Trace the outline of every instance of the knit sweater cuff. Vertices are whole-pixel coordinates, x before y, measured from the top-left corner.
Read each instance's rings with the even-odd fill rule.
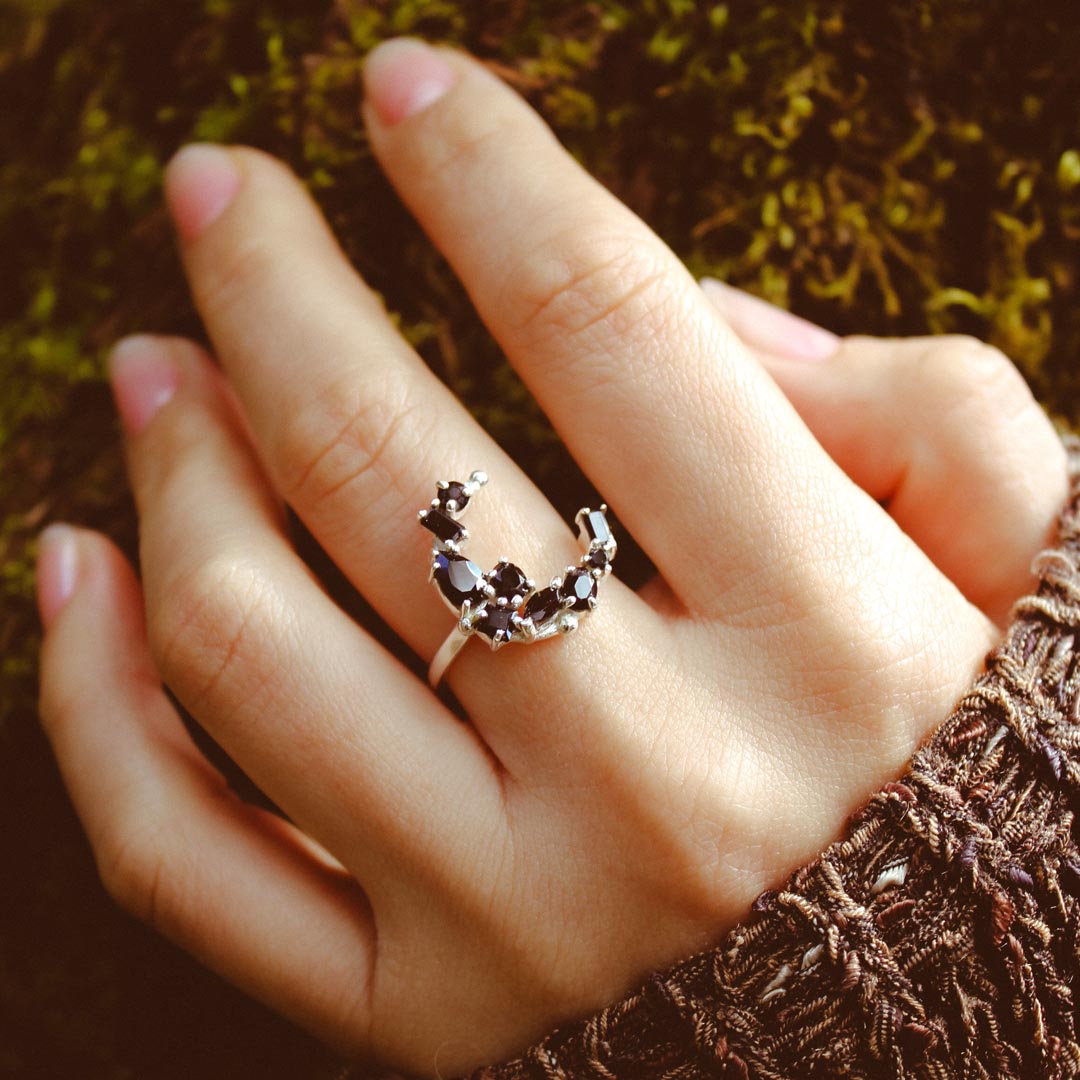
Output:
[[[914,755],[907,775],[878,792],[850,821],[845,837],[790,877],[784,888],[760,895],[750,916],[717,946],[651,978],[638,992],[581,1023],[558,1030],[514,1062],[477,1071],[478,1080],[704,1076],[759,1080],[846,1076],[901,1077],[1065,1077],[1080,1072],[1072,978],[1080,945],[1080,852],[1073,834],[1073,815],[1080,799],[1080,661],[1074,636],[1080,631],[1080,442],[1068,441],[1072,491],[1058,522],[1057,544],[1037,558],[1038,591],[1016,602],[1004,641],[988,656],[985,670],[933,737]]]

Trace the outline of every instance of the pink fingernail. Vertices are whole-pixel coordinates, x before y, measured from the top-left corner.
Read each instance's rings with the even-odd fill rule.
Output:
[[[166,200],[178,233],[184,242],[191,242],[219,217],[233,199],[241,184],[240,172],[229,151],[220,146],[196,143],[185,146],[172,158],[166,170],[165,179]]]
[[[109,359],[109,373],[115,399],[125,431],[132,437],[138,436],[160,410],[175,394],[180,382],[180,374],[166,346],[158,339],[149,335],[135,335],[122,340],[115,345]]]
[[[746,292],[713,278],[703,278],[700,283],[703,290],[736,332],[748,345],[765,353],[792,359],[823,360],[833,355],[839,347],[840,339],[829,331]]]
[[[381,43],[368,56],[364,64],[363,73],[365,91],[381,121],[389,127],[422,111],[443,96],[457,82],[457,75],[436,50],[415,38],[398,38]]]
[[[78,550],[75,531],[65,524],[52,524],[39,536],[36,578],[37,600],[41,620],[47,631],[74,593],[78,578]]]

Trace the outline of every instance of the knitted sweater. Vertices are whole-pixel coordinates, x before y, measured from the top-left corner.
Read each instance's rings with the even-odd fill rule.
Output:
[[[477,1070],[475,1080],[540,1080],[709,1077],[736,1080],[805,1080],[840,1077],[906,1080],[1034,1080],[1080,1076],[1080,1048],[1073,984],[1080,980],[1080,850],[1073,828],[1074,807],[1080,805],[1080,631],[1080,442],[1070,441],[1071,495],[1059,518],[1057,545],[1037,558],[1038,591],[1016,602],[1005,638],[988,656],[984,672],[912,761],[908,773],[879,792],[850,820],[845,837],[791,876],[783,888],[760,895],[747,918],[714,948],[650,977],[637,992],[586,1020],[563,1027],[510,1063]]]

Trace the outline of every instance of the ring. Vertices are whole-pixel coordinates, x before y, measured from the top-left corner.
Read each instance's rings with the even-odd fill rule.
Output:
[[[458,518],[489,477],[481,471],[474,471],[467,482],[439,480],[431,507],[418,511],[419,523],[434,536],[429,577],[448,606],[458,615],[458,621],[430,664],[428,676],[431,687],[437,687],[454,657],[473,635],[483,636],[493,651],[511,643],[527,644],[572,633],[597,604],[598,583],[610,572],[617,546],[606,518],[607,506],[603,504],[596,511],[584,506],[574,516],[583,550],[578,566],[569,566],[539,591],[531,578],[504,556],[487,573],[461,552],[470,535]]]

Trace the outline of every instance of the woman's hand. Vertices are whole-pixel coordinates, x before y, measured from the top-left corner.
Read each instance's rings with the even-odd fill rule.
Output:
[[[469,645],[447,675],[471,722],[464,724],[327,597],[289,545],[279,507],[286,500],[379,614],[426,662],[454,624],[426,578],[429,542],[414,520],[437,480],[486,469],[493,482],[468,510],[474,556],[486,565],[502,550],[538,579],[578,558],[568,524],[397,335],[376,297],[356,278],[302,187],[279,163],[251,150],[187,149],[170,166],[167,188],[193,292],[228,383],[193,343],[140,337],[118,347],[111,365],[141,520],[142,584],[102,537],[62,528],[43,541],[39,595],[45,624],[42,715],[111,893],[219,971],[340,1046],[422,1074],[451,1073],[514,1053],[555,1023],[586,1012],[632,987],[648,971],[704,947],[746,912],[751,900],[838,835],[846,815],[903,765],[971,680],[1065,493],[1064,456],[1051,428],[1006,359],[973,341],[843,342],[721,288],[718,309],[660,240],[576,165],[521,100],[471,59],[400,41],[378,49],[366,67],[369,139],[392,182],[466,284],[478,310],[591,478],[661,573],[641,594],[610,578],[582,631],[560,641],[498,652]],[[241,803],[196,750],[160,686],[161,679],[296,825]]]

